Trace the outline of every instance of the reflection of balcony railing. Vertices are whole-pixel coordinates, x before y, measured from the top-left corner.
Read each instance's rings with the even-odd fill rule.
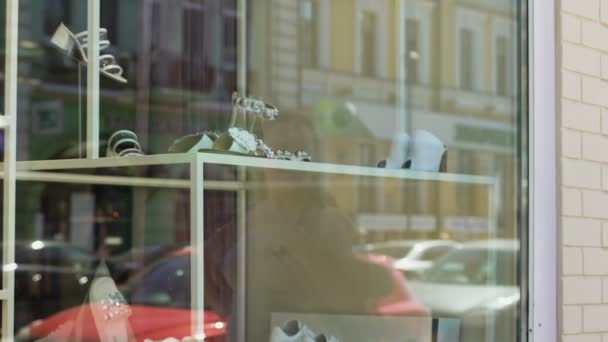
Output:
[[[358,74],[315,69],[304,69],[302,73],[302,104],[311,105],[319,98],[325,96],[340,96],[368,102],[393,105],[399,105],[400,91],[405,91],[404,97],[410,96],[412,108],[420,109],[433,110],[441,103],[446,103],[453,107],[467,111],[488,112],[507,114],[512,113],[515,105],[514,97],[502,96],[480,91],[468,91],[456,88],[432,86],[416,83],[407,85],[404,89],[400,90],[399,81],[392,79],[370,78]]]

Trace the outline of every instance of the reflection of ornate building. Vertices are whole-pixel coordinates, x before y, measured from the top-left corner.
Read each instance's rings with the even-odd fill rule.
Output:
[[[256,2],[252,9],[252,65],[250,90],[277,101],[283,111],[302,113],[314,118],[318,130],[324,113],[319,114],[320,101],[346,101],[354,106],[360,129],[333,135],[321,133],[324,148],[320,157],[322,161],[372,165],[387,155],[392,138],[397,130],[427,129],[439,136],[449,148],[448,172],[499,176],[502,181],[503,199],[513,199],[517,169],[515,138],[519,109],[516,99],[517,85],[515,66],[518,54],[515,5],[507,1],[484,2],[472,0],[447,1],[417,0],[268,0]],[[448,215],[483,215],[488,195],[473,189],[447,189],[433,196],[420,187],[429,204],[417,203],[414,212],[444,212]],[[390,207],[378,192],[377,196],[353,196],[353,206],[364,211]],[[503,202],[501,208],[502,217],[515,217],[516,204]],[[400,211],[412,200],[398,194],[400,204],[391,210]],[[509,232],[515,223],[502,220],[499,225]],[[461,198],[472,198],[462,204]]]

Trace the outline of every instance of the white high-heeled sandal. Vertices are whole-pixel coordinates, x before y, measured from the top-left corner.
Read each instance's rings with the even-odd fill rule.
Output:
[[[75,34],[61,22],[51,39],[51,43],[68,55],[77,59],[86,65],[88,62],[86,51],[88,47],[88,35],[87,31],[82,32]],[[121,66],[117,64],[115,57],[109,54],[100,55],[100,73],[107,77],[120,83],[127,83],[127,81],[122,75],[124,70]],[[101,51],[110,46],[110,41],[106,39],[108,31],[104,28],[100,28],[99,33],[100,37],[99,46]],[[75,47],[77,47],[77,54],[74,53]]]

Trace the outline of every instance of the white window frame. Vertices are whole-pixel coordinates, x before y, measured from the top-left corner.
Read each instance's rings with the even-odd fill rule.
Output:
[[[529,290],[527,335],[532,342],[558,341],[558,317],[557,312],[558,284],[559,280],[557,270],[558,259],[557,188],[557,124],[556,53],[556,4],[554,0],[529,0],[528,6],[529,20],[529,128],[530,135],[529,140],[529,225],[528,276]]]

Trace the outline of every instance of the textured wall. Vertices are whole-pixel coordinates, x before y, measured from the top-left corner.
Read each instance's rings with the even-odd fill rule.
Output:
[[[561,0],[561,116],[561,145],[562,247],[561,274],[562,280],[560,298],[562,321],[561,327],[562,342],[608,342],[608,81],[608,0]]]

